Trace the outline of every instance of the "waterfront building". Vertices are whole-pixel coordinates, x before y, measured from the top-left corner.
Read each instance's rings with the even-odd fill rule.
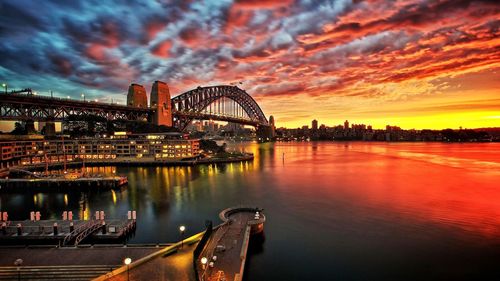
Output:
[[[64,159],[69,162],[75,160],[110,162],[150,160],[153,161],[175,161],[192,158],[198,156],[199,152],[199,139],[185,139],[183,135],[178,133],[134,134],[127,134],[122,132],[106,138],[54,139],[49,140],[41,139],[22,139],[0,140],[0,169],[5,169],[12,166],[17,166],[39,164],[47,162],[51,163],[64,162]]]

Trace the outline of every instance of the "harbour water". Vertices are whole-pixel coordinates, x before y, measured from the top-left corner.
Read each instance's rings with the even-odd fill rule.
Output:
[[[500,280],[500,151],[500,143],[447,144],[443,143],[304,142],[300,143],[248,143],[228,144],[229,150],[252,152],[256,156],[252,162],[190,167],[104,167],[86,168],[95,173],[127,175],[130,183],[123,191],[54,193],[0,194],[0,210],[9,212],[9,220],[28,219],[30,211],[40,211],[43,219],[59,218],[65,209],[87,219],[96,210],[104,210],[108,218],[121,218],[130,210],[138,210],[137,232],[129,243],[163,243],[180,239],[178,226],[186,225],[186,236],[201,231],[207,219],[219,222],[218,214],[222,209],[240,204],[257,206],[265,209],[267,220],[265,227],[265,240],[252,243],[246,272],[246,280]]]

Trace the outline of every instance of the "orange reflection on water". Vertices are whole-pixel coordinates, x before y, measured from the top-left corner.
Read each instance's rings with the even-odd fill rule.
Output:
[[[348,202],[361,213],[357,215],[380,219],[402,219],[434,224],[466,233],[491,237],[500,235],[500,144],[493,144],[397,143],[376,143],[354,142],[352,143],[325,143],[277,144],[274,156],[274,171],[280,186],[287,186],[286,192],[295,192],[297,197],[328,204],[335,201]],[[278,165],[285,153],[283,165]]]

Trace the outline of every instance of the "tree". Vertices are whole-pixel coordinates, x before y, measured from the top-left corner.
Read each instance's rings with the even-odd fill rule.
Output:
[[[25,126],[20,122],[16,122],[15,125],[15,127],[13,131],[11,131],[11,134],[16,135],[22,135],[26,133],[25,130]]]

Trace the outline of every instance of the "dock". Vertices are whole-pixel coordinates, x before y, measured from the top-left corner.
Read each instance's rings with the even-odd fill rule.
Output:
[[[126,238],[136,230],[136,220],[131,218],[129,219],[108,219],[104,220],[104,213],[102,217],[98,217],[87,220],[37,220],[32,214],[32,220],[14,221],[5,220],[0,222],[0,244],[7,245],[55,244],[62,246],[75,246],[85,240],[90,240],[94,242],[120,242]]]
[[[195,267],[198,274],[198,280],[211,281],[242,281],[247,255],[248,246],[252,235],[261,234],[264,229],[264,223],[266,219],[260,208],[246,207],[235,207],[223,210],[218,216],[225,222],[214,229],[200,254],[196,259]]]
[[[0,179],[0,192],[23,192],[27,191],[46,192],[66,192],[69,190],[81,191],[100,190],[116,189],[120,188],[128,183],[127,177],[117,176],[110,176],[108,177],[84,177],[75,179],[59,177],[50,178],[17,178],[13,179],[9,178],[5,179]]]

